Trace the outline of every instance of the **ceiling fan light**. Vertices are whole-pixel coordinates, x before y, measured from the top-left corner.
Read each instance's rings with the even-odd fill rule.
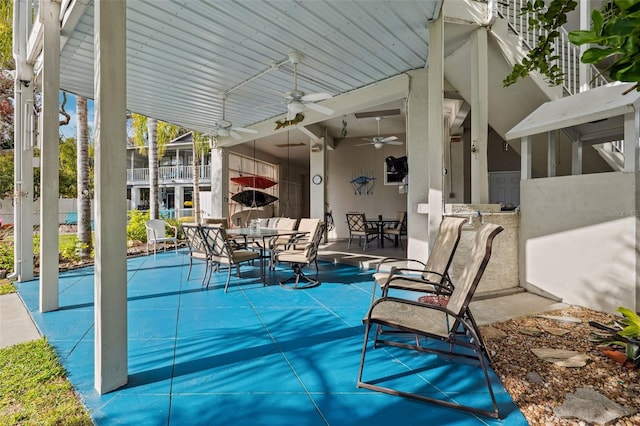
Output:
[[[382,142],[374,142],[373,144],[376,150],[377,149],[381,149],[384,145],[384,143]]]
[[[217,135],[220,136],[225,137],[230,135],[230,133],[228,129],[223,128],[219,128],[217,131]]]
[[[304,104],[298,101],[293,101],[289,103],[289,110],[292,114],[296,114],[301,113],[304,109]]]

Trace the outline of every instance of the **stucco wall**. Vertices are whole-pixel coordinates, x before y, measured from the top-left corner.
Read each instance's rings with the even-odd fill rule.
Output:
[[[329,239],[348,238],[349,233],[346,222],[346,211],[362,211],[369,217],[375,217],[379,215],[395,218],[398,210],[407,210],[407,195],[399,193],[398,185],[384,185],[383,173],[384,169],[384,159],[388,156],[401,157],[405,155],[405,144],[399,146],[388,145],[379,150],[371,146],[355,146],[366,142],[359,138],[347,138],[337,142],[335,150],[327,151],[327,171],[326,176],[328,208],[332,212],[335,223],[335,228],[329,235]],[[362,173],[370,173],[377,179],[372,195],[356,195],[350,181]],[[399,140],[404,141],[404,135],[397,134]]]
[[[559,298],[564,302],[609,312],[621,305],[637,310],[636,301],[636,242],[637,214],[635,196],[635,174],[614,172],[589,175],[537,179],[521,181],[520,271],[521,285],[532,290],[541,290]]]

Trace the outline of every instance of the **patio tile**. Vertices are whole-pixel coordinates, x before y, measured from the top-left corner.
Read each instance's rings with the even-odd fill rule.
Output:
[[[527,424],[492,372],[497,399],[509,417],[499,422],[457,411],[357,388],[356,383],[364,331],[362,320],[369,306],[371,291],[371,271],[363,271],[355,267],[322,263],[320,269],[322,285],[309,290],[291,291],[274,284],[264,287],[260,281],[258,266],[243,266],[240,279],[233,273],[228,293],[223,292],[226,271],[213,275],[209,289],[203,289],[200,282],[203,265],[194,265],[191,281],[186,280],[188,257],[170,252],[128,260],[128,385],[105,395],[98,395],[94,388],[93,276],[83,269],[60,274],[62,308],[56,312],[38,313],[38,281],[19,284],[19,291],[38,325],[54,346],[73,383],[97,424],[240,424],[371,425],[394,424],[400,419],[407,424]],[[480,403],[489,396],[482,387],[482,373],[476,366],[459,366],[435,356],[418,374],[407,373],[409,367],[421,367],[426,356],[397,348],[382,347],[368,352],[365,379],[376,377],[396,385],[462,401]],[[276,273],[266,273],[270,284],[290,272],[281,266]]]

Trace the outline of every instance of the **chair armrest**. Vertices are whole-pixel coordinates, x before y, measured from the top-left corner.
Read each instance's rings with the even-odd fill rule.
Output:
[[[380,268],[386,264],[391,263],[403,262],[409,264],[407,263],[413,262],[417,263],[423,266],[423,267],[427,265],[423,262],[419,260],[415,259],[400,258],[392,257],[386,257],[381,260],[378,264],[376,268],[376,273],[380,272]]]
[[[434,289],[436,294],[443,294],[447,295],[452,293],[452,289],[447,285],[432,281],[426,280],[420,277],[408,276],[400,275],[398,276],[390,277],[384,285],[382,286],[383,290],[391,288],[398,288],[402,289],[406,287],[402,285],[394,285],[393,281],[411,282],[423,285],[426,287],[418,291],[425,291],[423,292],[433,293],[432,288]],[[430,288],[425,288],[428,286]]]

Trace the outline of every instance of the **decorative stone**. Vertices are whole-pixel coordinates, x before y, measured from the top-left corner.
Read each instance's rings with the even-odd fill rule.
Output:
[[[608,424],[618,419],[635,413],[635,411],[620,405],[612,401],[596,391],[589,388],[578,388],[575,393],[566,395],[565,402],[560,406],[554,409],[554,414],[560,418],[575,418],[586,421],[590,424]]]
[[[486,341],[500,341],[507,337],[507,334],[501,330],[494,327],[485,327],[482,331],[482,335]]]
[[[556,365],[564,367],[584,367],[589,359],[588,355],[576,351],[544,348],[536,348],[531,350],[535,355],[544,360],[555,364]]]
[[[542,331],[536,328],[522,328],[518,330],[521,334],[527,335],[535,337],[539,337],[544,334],[543,333]]]
[[[535,317],[542,318],[558,321],[568,323],[581,324],[582,322],[579,318],[564,316],[539,315]]]
[[[565,329],[553,327],[548,327],[542,326],[543,330],[553,335],[557,336],[561,336],[570,332],[570,331]]]
[[[525,379],[531,383],[538,384],[543,384],[544,382],[543,378],[536,372],[530,372],[526,374]]]

